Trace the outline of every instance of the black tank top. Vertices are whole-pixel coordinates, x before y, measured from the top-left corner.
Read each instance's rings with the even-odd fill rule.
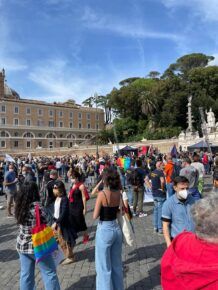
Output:
[[[107,206],[102,206],[100,210],[100,221],[112,221],[116,219],[117,218],[117,214],[119,207],[120,206],[111,207],[109,206],[107,198],[105,192],[103,191],[104,194],[106,199]]]

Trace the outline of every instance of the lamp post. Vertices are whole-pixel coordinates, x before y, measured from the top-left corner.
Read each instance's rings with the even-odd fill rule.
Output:
[[[96,137],[96,157],[97,159],[99,154],[98,151],[98,129],[99,123],[96,123],[97,120],[98,122],[97,115],[98,117],[97,112],[97,100],[98,96],[96,92],[94,95],[94,99],[96,111],[96,115],[95,120],[97,132]]]

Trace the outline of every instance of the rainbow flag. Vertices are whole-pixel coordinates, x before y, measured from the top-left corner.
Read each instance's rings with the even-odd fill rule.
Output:
[[[117,159],[117,165],[125,170],[125,171],[130,167],[131,163],[131,159],[128,157],[124,158],[120,157]]]

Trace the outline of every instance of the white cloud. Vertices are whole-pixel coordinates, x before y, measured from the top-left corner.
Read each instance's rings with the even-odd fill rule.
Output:
[[[90,7],[86,7],[83,15],[81,20],[82,20],[86,28],[100,30],[105,30],[110,31],[124,37],[129,37],[137,39],[144,39],[148,38],[159,39],[166,39],[177,42],[183,38],[179,35],[173,33],[158,31],[151,30],[146,28],[143,24],[139,24],[137,20],[135,22],[127,21],[113,17],[112,15],[104,15],[102,16],[98,14],[92,9]]]
[[[17,53],[18,53],[22,50],[22,46],[14,41],[11,37],[10,32],[10,26],[8,21],[5,16],[4,18],[3,12],[1,15],[0,13],[0,38],[1,42],[0,49],[0,62],[1,66],[5,68],[8,71],[17,71],[24,70],[28,67],[27,66],[26,62],[21,58],[19,58]],[[0,7],[2,2],[1,3],[0,1]]]
[[[213,66],[215,65],[218,65],[218,53],[212,53],[214,54],[210,54],[212,55],[216,58],[208,64],[210,65]]]
[[[77,101],[75,102],[81,103],[83,100],[96,92],[100,94],[104,94],[110,91],[114,83],[114,79],[112,80],[104,78],[100,72],[99,74],[99,68],[94,66],[92,68],[88,68],[89,71],[93,69],[93,73],[84,75],[80,74],[80,70],[73,70],[70,65],[66,59],[49,59],[51,60],[46,60],[39,64],[31,71],[29,75],[29,79],[34,82],[37,86],[43,90],[46,96],[45,101],[65,101],[68,99],[73,99]]]
[[[187,7],[191,9],[194,16],[198,15],[205,21],[213,21],[217,22],[218,20],[218,1],[216,0],[168,0],[162,0],[162,3],[168,8],[175,9],[181,7]]]

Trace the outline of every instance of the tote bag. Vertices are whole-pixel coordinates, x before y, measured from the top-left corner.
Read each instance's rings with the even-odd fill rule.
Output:
[[[120,211],[117,216],[118,222],[120,226],[121,230],[123,234],[124,240],[127,245],[132,246],[134,245],[134,233],[132,225],[126,212],[122,210],[124,209],[125,207],[121,196],[121,200]]]
[[[47,226],[46,224],[41,224],[40,219],[39,205],[37,203],[35,206],[36,225],[32,230],[32,239],[34,251],[34,254],[36,259],[36,263],[37,263],[45,258],[56,250],[58,249],[58,245],[54,237],[54,234],[52,228]]]

